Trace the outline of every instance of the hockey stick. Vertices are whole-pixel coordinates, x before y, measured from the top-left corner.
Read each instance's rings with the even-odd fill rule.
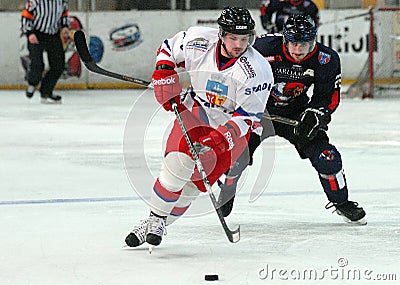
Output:
[[[130,82],[145,87],[150,87],[151,82],[146,81],[128,76],[115,73],[104,69],[97,65],[90,53],[87,46],[85,34],[81,31],[76,31],[74,34],[74,39],[77,50],[80,57],[87,69],[95,73],[101,74],[110,77]]]
[[[283,117],[276,115],[270,115],[266,113],[264,113],[263,116],[263,118],[273,121],[274,121],[288,125],[293,126],[298,126],[299,122],[299,121],[292,119],[288,119],[290,118]]]
[[[230,242],[235,243],[240,240],[240,226],[234,230],[230,230],[220,209],[217,201],[212,191],[211,185],[209,181],[205,170],[199,158],[198,153],[189,135],[186,127],[180,114],[176,101],[172,98],[171,104],[179,124],[186,141],[189,147],[190,152],[196,164],[197,169],[201,175],[203,182],[210,197],[213,205],[217,213],[219,219],[225,232],[227,237]]]
[[[339,19],[327,21],[328,22],[321,22],[320,25],[336,24],[345,21],[360,17],[365,16],[367,16],[371,14],[371,12],[369,11],[367,12],[366,12],[358,14],[347,16]]]

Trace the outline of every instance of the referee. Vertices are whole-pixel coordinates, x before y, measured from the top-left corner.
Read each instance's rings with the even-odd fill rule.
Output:
[[[26,97],[32,98],[37,87],[40,82],[41,103],[61,103],[61,96],[53,94],[54,88],[64,69],[65,61],[65,56],[60,36],[60,32],[69,34],[68,7],[68,0],[28,0],[22,13],[21,26],[21,31],[27,35],[30,64],[27,75],[28,86],[26,90]],[[43,54],[45,50],[47,53],[49,66],[50,68],[43,76],[44,70]]]

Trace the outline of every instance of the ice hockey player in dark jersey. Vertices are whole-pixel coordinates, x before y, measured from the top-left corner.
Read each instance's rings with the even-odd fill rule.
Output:
[[[313,1],[309,0],[263,0],[261,4],[260,13],[261,13],[260,17],[263,28],[269,33],[282,33],[284,24],[288,17],[292,15],[310,15],[314,21],[318,26],[319,18],[319,10],[317,6]],[[275,17],[272,16],[275,14]]]
[[[302,159],[308,159],[318,174],[319,179],[329,202],[325,207],[327,209],[332,208],[348,222],[366,224],[365,211],[355,202],[348,200],[348,190],[342,163],[341,155],[335,146],[330,144],[326,131],[332,115],[339,105],[340,99],[341,77],[341,65],[339,55],[332,49],[316,42],[317,28],[310,16],[292,15],[285,23],[283,35],[274,35],[270,34],[258,37],[253,46],[270,62],[273,71],[275,84],[268,100],[265,113],[282,116],[300,121],[299,125],[295,127],[273,121],[273,131],[270,122],[266,118],[262,118],[263,132],[261,137],[252,132],[249,143],[250,155],[243,153],[237,163],[235,168],[231,168],[224,182],[220,187],[221,191],[219,202],[224,215],[228,216],[232,209],[237,183],[243,170],[252,162],[252,155],[261,141],[273,135],[277,135],[286,139],[295,147]],[[307,96],[307,92],[312,84],[313,88],[311,99]]]

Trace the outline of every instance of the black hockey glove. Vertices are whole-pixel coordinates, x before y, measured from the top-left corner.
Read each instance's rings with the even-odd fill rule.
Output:
[[[307,140],[310,141],[314,139],[318,133],[321,128],[323,129],[327,126],[331,119],[330,113],[324,108],[322,107],[318,109],[311,108],[307,108],[300,116],[300,121],[298,125],[294,130],[295,134],[299,136],[299,140],[303,142]]]

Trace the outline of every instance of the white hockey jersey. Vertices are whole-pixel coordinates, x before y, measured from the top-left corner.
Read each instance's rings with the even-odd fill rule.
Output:
[[[185,31],[180,32],[173,37],[164,41],[158,51],[157,64],[165,63],[177,67],[182,67],[189,73],[193,91],[191,96],[187,96],[183,103],[189,110],[193,105],[195,100],[203,107],[205,115],[203,119],[206,123],[215,128],[224,124],[229,120],[234,121],[241,131],[241,136],[246,135],[250,127],[256,127],[261,119],[273,82],[273,75],[270,65],[264,57],[250,46],[239,58],[230,61],[220,69],[217,54],[220,43],[218,36],[218,29],[202,27],[192,27]]]

